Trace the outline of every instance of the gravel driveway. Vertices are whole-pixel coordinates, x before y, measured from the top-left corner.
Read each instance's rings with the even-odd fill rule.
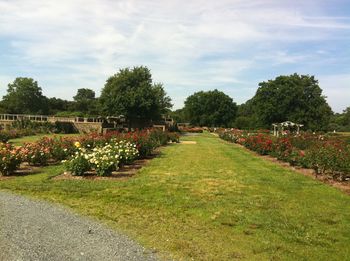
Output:
[[[0,192],[0,261],[24,260],[22,261],[33,260],[63,261],[70,260],[92,260],[96,261],[113,260],[156,260],[155,256],[138,244],[124,236],[88,218],[80,216],[65,208],[57,205],[42,201],[30,199],[5,192]]]

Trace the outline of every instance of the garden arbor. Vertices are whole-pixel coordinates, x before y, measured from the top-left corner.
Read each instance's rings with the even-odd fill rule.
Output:
[[[286,121],[281,123],[276,123],[272,124],[273,128],[273,135],[278,137],[280,133],[283,134],[285,130],[296,130],[296,133],[299,134],[300,132],[300,128],[304,126],[303,124],[294,123],[290,121]]]

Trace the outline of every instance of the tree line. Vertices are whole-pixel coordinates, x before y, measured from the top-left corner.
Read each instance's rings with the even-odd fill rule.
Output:
[[[42,89],[34,79],[22,77],[16,78],[12,83],[8,84],[7,94],[4,95],[0,103],[0,113],[19,114],[34,114],[64,116],[97,117],[95,116],[115,116],[124,115],[129,122],[136,121],[156,121],[169,111],[172,106],[170,97],[168,97],[161,83],[154,83],[152,77],[150,70],[146,67],[141,66],[139,67],[121,69],[115,74],[108,78],[99,98],[97,98],[95,93],[92,89],[84,88],[78,89],[73,101],[57,98],[48,98],[43,94]]]
[[[270,128],[272,123],[282,122],[288,120],[305,125],[304,129],[318,130],[350,131],[350,106],[342,113],[333,113],[324,96],[318,82],[313,76],[296,74],[285,76],[279,76],[272,80],[262,82],[258,84],[258,88],[254,96],[243,104],[237,105],[231,97],[216,89],[209,91],[199,91],[186,98],[183,109],[171,111],[172,106],[171,99],[166,93],[162,83],[153,82],[151,72],[146,66],[120,69],[117,73],[108,78],[101,92],[100,97],[96,97],[95,91],[87,88],[78,89],[72,101],[53,97],[49,98],[42,93],[42,89],[34,79],[22,77],[16,78],[13,82],[8,84],[7,93],[0,102],[0,112],[15,114],[37,114],[63,116],[113,116],[124,115],[129,122],[136,121],[157,121],[165,114],[170,115],[177,122],[188,122],[196,126],[221,127],[234,127],[242,129]]]
[[[241,129],[256,129],[263,128],[270,129],[272,123],[278,123],[286,121],[292,121],[304,125],[304,130],[320,130],[325,131],[329,130],[346,131],[350,131],[350,106],[342,113],[333,113],[324,96],[318,82],[314,76],[295,74],[285,76],[279,76],[272,80],[262,82],[258,84],[258,88],[254,96],[245,103],[238,105],[227,95],[217,90],[204,92],[203,91],[195,93],[187,98],[183,108],[172,112],[173,118],[180,122],[189,122],[194,125],[205,126],[210,126],[233,127]]]

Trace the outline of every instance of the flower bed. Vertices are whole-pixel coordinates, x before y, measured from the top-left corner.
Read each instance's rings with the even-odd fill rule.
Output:
[[[315,170],[316,175],[327,175],[334,179],[343,180],[350,180],[350,146],[345,142],[332,136],[304,133],[301,135],[288,135],[277,138],[265,132],[251,133],[244,131],[232,129],[230,130],[220,130],[219,133],[220,138],[231,142],[240,144],[251,150],[255,151],[262,155],[270,155],[279,159],[290,163],[290,164],[307,168],[311,168]]]
[[[181,133],[182,132],[195,133],[203,133],[203,128],[199,127],[184,127],[180,128]]]
[[[27,143],[16,149],[10,145],[5,143],[1,143],[2,157],[0,163],[0,171],[2,175],[9,175],[15,171],[19,166],[22,161],[34,166],[44,166],[50,163],[58,163],[64,159],[67,170],[71,171],[73,175],[82,175],[87,171],[95,170],[97,174],[102,176],[107,175],[116,170],[123,165],[130,164],[137,158],[145,158],[151,155],[157,147],[165,145],[169,142],[178,142],[179,138],[177,134],[170,133],[155,129],[146,130],[124,133],[115,132],[106,134],[90,134],[78,137],[70,138],[43,138],[36,142],[32,143]]]

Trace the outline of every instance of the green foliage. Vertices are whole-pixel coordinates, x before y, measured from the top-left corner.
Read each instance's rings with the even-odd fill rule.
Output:
[[[51,97],[53,98],[47,98],[48,105],[49,109],[49,114],[51,115],[55,115],[60,113],[61,112],[65,112],[74,110],[74,107],[75,103],[71,101],[64,100],[59,98]],[[76,116],[78,116],[77,114]]]
[[[168,135],[168,141],[178,143],[180,142],[180,138],[179,134],[178,134],[174,132],[169,132]]]
[[[185,104],[184,111],[191,124],[199,126],[218,127],[228,127],[232,125],[235,119],[237,110],[237,106],[229,96],[215,89],[214,91],[209,91],[205,92],[201,91],[193,94],[186,99]]]
[[[50,133],[63,133],[67,134],[72,133],[76,133],[78,132],[75,128],[73,124],[69,122],[54,122],[56,123],[48,122],[36,122],[26,119],[24,120],[18,120],[13,122],[11,127],[11,131],[16,132],[23,135],[19,135],[18,137],[36,134],[45,133],[45,134]]]
[[[170,112],[170,116],[175,122],[179,123],[183,123],[188,121],[187,117],[186,119],[186,115],[183,107],[182,109],[178,109],[174,111]]]
[[[0,130],[0,142],[1,142],[5,143],[11,139],[14,139],[35,134],[35,131],[34,131],[30,129],[11,129],[9,130]]]
[[[339,142],[320,142],[315,144],[305,152],[305,161],[307,162],[308,166],[314,169],[316,174],[326,175],[329,174],[332,178],[341,180],[350,179],[350,146],[347,146]]]
[[[38,83],[31,78],[20,77],[15,79],[13,83],[8,84],[7,94],[3,98],[1,106],[6,113],[19,114],[48,114],[48,107],[47,100],[45,96],[43,96],[41,87],[38,86]]]
[[[253,103],[252,105],[252,100],[253,99],[249,100],[245,103],[238,106],[237,118],[236,119],[234,125],[235,128],[242,129],[257,129],[262,127],[260,126],[259,126],[257,117],[255,113],[254,112]]]
[[[102,91],[100,99],[101,110],[104,115],[124,115],[129,122],[138,121],[147,121],[160,119],[162,114],[169,108],[171,107],[170,98],[166,94],[162,85],[163,84],[153,84],[150,70],[146,67],[138,67],[121,69],[118,73],[110,77],[107,81]]]
[[[323,95],[317,81],[313,76],[293,74],[289,76],[280,76],[272,80],[259,83],[259,87],[251,102],[252,109],[257,117],[259,124],[264,127],[270,128],[271,124],[286,121],[287,120],[303,124],[305,129],[318,130],[325,130],[327,129],[332,112]]]
[[[349,132],[350,130],[350,106],[343,111],[343,113],[337,113],[332,116],[330,125],[329,126],[329,130],[332,131],[334,130],[342,132]]]
[[[75,102],[74,106],[76,111],[86,114],[91,115],[97,115],[98,113],[97,104],[97,100],[95,97],[95,93],[93,90],[85,88],[77,89],[77,93],[73,98]]]
[[[65,164],[66,169],[71,172],[72,175],[79,176],[84,175],[86,171],[90,170],[91,166],[88,160],[85,156],[83,152],[76,152],[76,154],[69,160],[64,162]]]

